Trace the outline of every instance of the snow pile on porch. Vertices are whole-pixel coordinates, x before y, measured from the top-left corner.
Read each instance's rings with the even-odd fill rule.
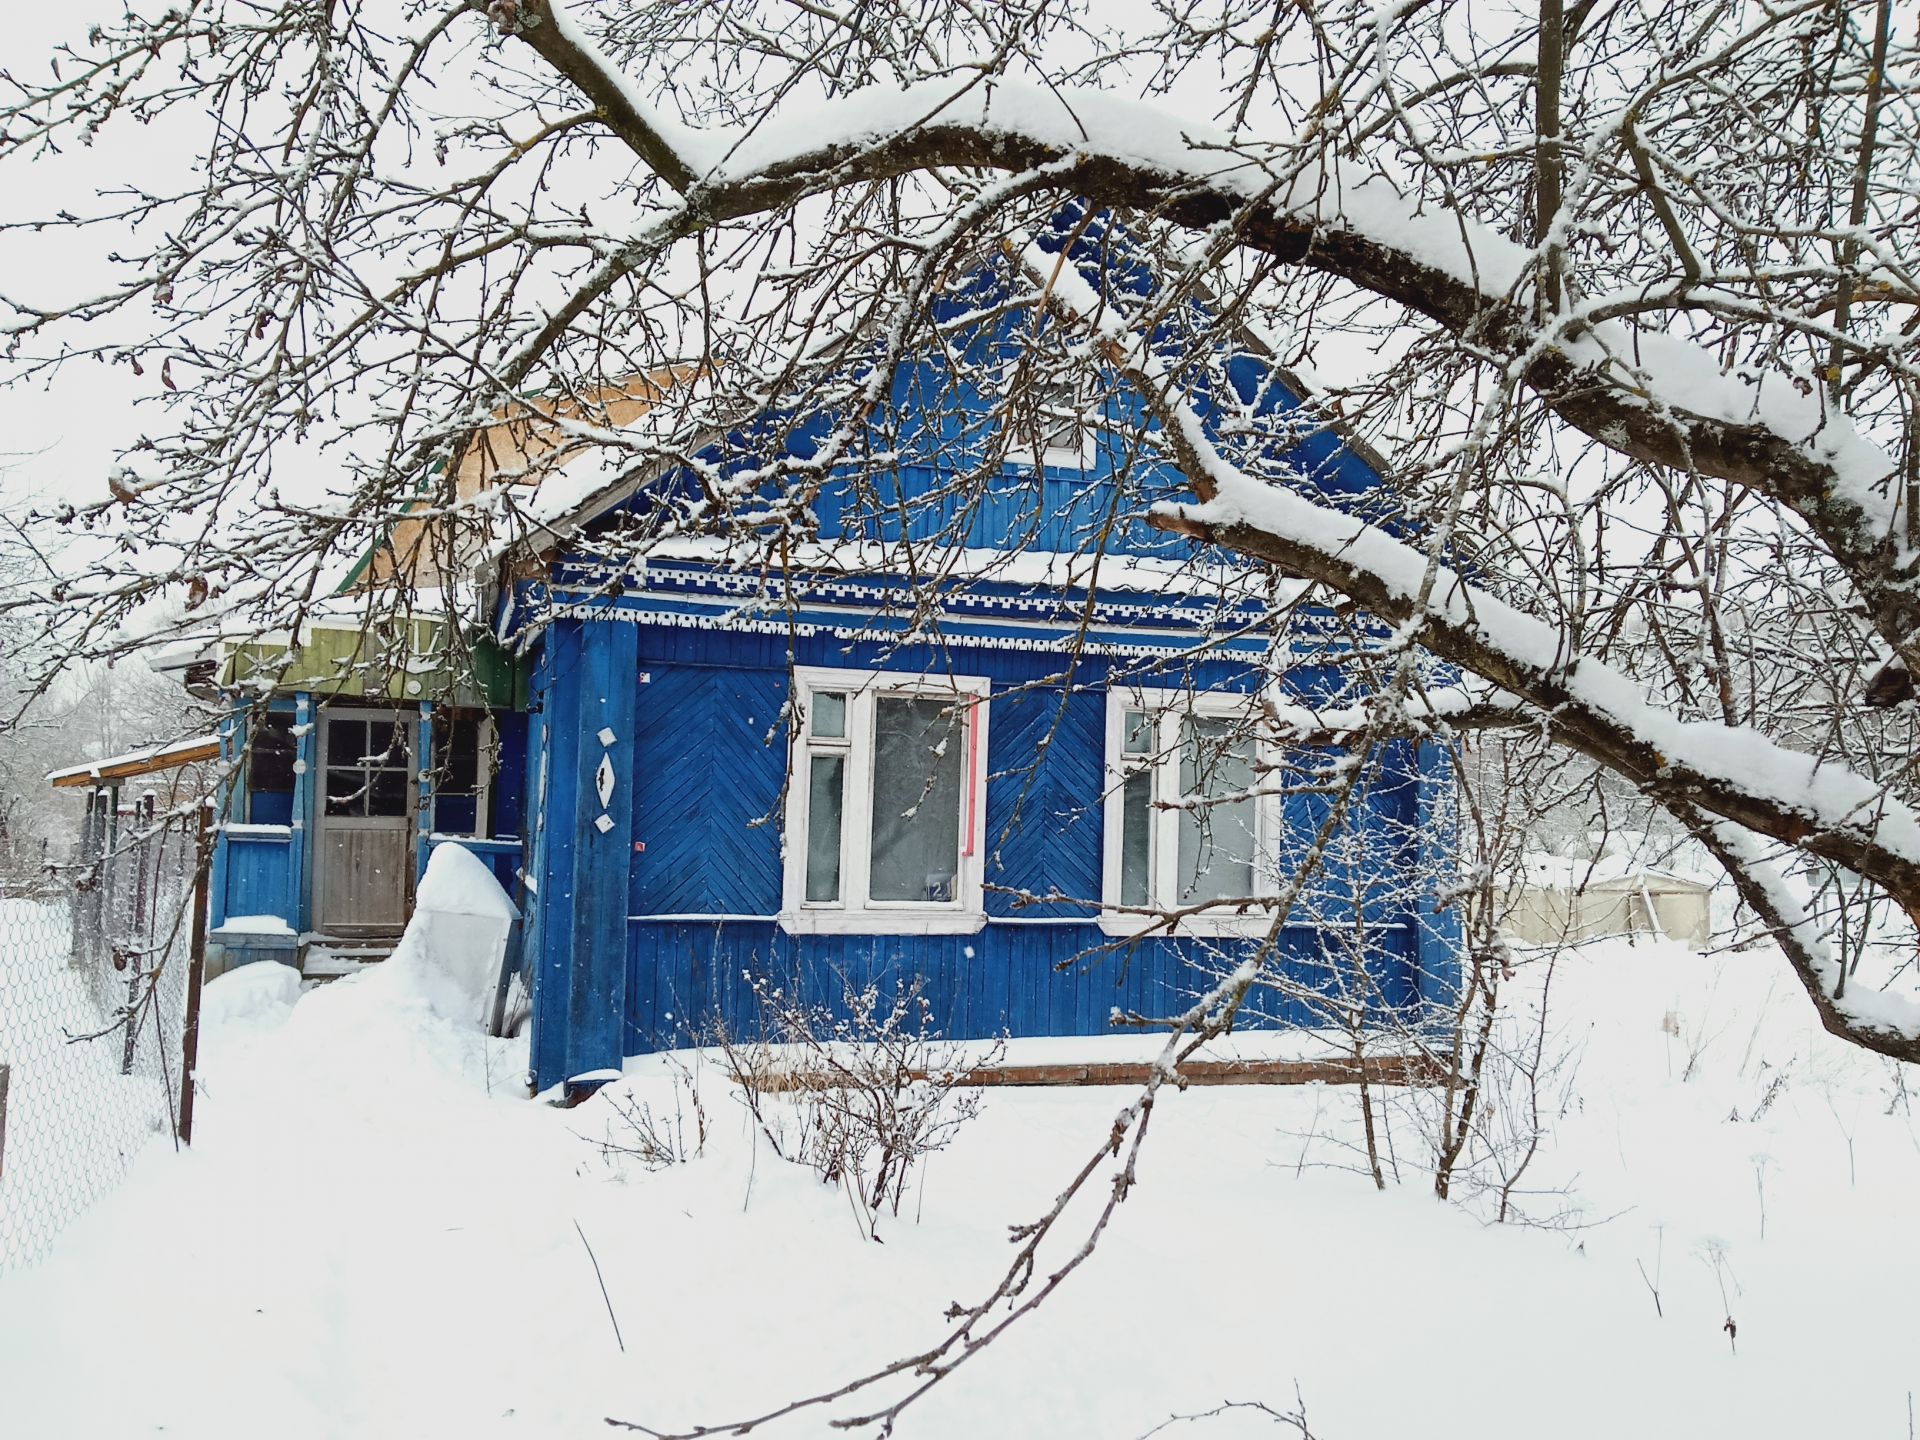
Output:
[[[984,1296],[1008,1259],[1007,1226],[1042,1214],[1131,1091],[1001,1091],[915,1182],[901,1216],[865,1240],[842,1193],[768,1153],[711,1057],[651,1057],[572,1112],[521,1099],[525,1042],[490,1040],[437,992],[450,981],[419,961],[378,968],[291,999],[284,977],[255,965],[209,985],[199,1141],[191,1155],[153,1147],[125,1187],[67,1233],[47,1262],[0,1285],[0,1429],[23,1436],[357,1437],[573,1440],[608,1434],[606,1415],[664,1428],[734,1417],[824,1389],[933,1342],[949,1302]],[[1566,1060],[1542,1095],[1555,1132],[1513,1197],[1543,1228],[1487,1225],[1488,1207],[1434,1201],[1408,1124],[1386,1129],[1401,1181],[1381,1194],[1354,1168],[1361,1139],[1352,1088],[1216,1088],[1161,1095],[1134,1190],[1096,1255],[1048,1304],[906,1414],[901,1437],[1130,1437],[1232,1398],[1292,1409],[1296,1382],[1321,1439],[1519,1437],[1905,1435],[1919,1322],[1903,1299],[1920,1285],[1920,1254],[1904,1242],[1920,1168],[1908,1072],[1826,1038],[1773,954],[1698,957],[1675,946],[1604,943],[1561,962],[1546,1053]],[[599,1142],[621,1139],[620,1106],[642,1103],[696,1131],[679,1065],[692,1075],[708,1119],[705,1148],[687,1163],[652,1172]],[[1161,1432],[1210,1440],[1281,1433],[1255,1411]],[[819,1413],[756,1435],[836,1435]]]

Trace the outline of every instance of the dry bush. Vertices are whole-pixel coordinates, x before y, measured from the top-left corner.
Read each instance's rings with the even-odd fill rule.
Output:
[[[741,1100],[777,1156],[813,1170],[823,1182],[843,1188],[866,1236],[876,1239],[880,1215],[898,1216],[910,1184],[929,1156],[946,1148],[981,1108],[980,1094],[957,1083],[969,1069],[996,1061],[1005,1051],[1004,1037],[965,1055],[939,1036],[921,980],[913,977],[885,996],[877,985],[854,986],[841,977],[843,1013],[801,1000],[790,991],[749,975],[759,1013],[760,1035],[749,1042],[718,1028],[716,1036]]]

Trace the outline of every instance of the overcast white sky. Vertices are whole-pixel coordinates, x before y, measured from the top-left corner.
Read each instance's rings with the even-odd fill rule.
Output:
[[[0,390],[0,455],[8,457],[0,477],[0,500],[10,511],[49,501],[94,499],[106,495],[104,476],[117,447],[137,438],[143,418],[135,401],[159,394],[158,376],[136,377],[126,368],[80,362],[63,370],[56,380]],[[182,124],[124,125],[111,128],[94,147],[65,146],[61,155],[23,165],[10,161],[0,193],[0,216],[9,221],[85,203],[98,189],[179,172],[190,157],[182,153]],[[0,236],[0,292],[39,301],[67,297],[99,288],[110,269],[106,257],[113,243],[105,234],[83,240],[70,234]],[[24,80],[49,75],[54,48],[61,40],[81,41],[91,20],[118,14],[122,7],[107,0],[65,0],[57,5],[9,7],[0,65]]]

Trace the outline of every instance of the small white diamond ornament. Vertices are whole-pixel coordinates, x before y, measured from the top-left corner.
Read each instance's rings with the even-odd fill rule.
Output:
[[[594,820],[595,826],[599,833],[604,835],[612,829],[614,823],[608,814],[603,813]]]

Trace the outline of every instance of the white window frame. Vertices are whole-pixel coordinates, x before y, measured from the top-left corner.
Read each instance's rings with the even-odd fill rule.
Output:
[[[1037,413],[1032,417],[1036,423],[1031,432],[1022,436],[1008,457],[1019,467],[1085,472],[1095,464],[1096,441],[1101,428],[1103,409],[1097,404],[1098,394],[1092,385],[1077,380],[1059,388],[1065,395],[1035,396],[1035,406],[1051,401],[1071,416],[1069,420],[1075,443],[1071,445],[1055,444]]]
[[[955,677],[797,666],[793,672],[793,696],[783,847],[783,896],[779,924],[790,933],[893,934],[958,934],[978,932],[984,925],[983,863],[990,683],[985,677]],[[957,873],[951,902],[870,900],[875,701],[882,696],[949,699],[967,704]],[[841,833],[841,894],[832,903],[805,899],[810,789],[810,756],[817,750],[839,749],[847,755]],[[847,733],[844,743],[816,744],[809,734],[814,694],[825,691],[847,695]]]
[[[1198,693],[1180,688],[1116,687],[1108,692],[1106,723],[1101,929],[1109,935],[1129,935],[1152,929],[1167,933],[1155,914],[1122,911],[1123,786],[1128,773],[1143,767],[1150,769],[1148,910],[1172,910],[1182,906],[1178,895],[1180,810],[1155,807],[1179,796],[1182,719],[1187,716],[1249,720],[1260,697],[1253,693]],[[1239,914],[1229,906],[1180,920],[1177,933],[1200,935],[1264,935],[1272,925],[1273,906],[1260,903]],[[1281,830],[1280,796],[1262,793],[1255,800],[1254,875],[1257,883],[1269,874]],[[1127,713],[1138,711],[1154,716],[1151,754],[1127,758],[1123,753]],[[1256,788],[1264,788],[1263,769],[1277,758],[1272,746],[1256,735],[1254,753]]]

